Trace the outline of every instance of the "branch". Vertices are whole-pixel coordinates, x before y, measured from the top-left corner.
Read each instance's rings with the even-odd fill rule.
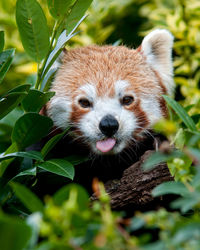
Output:
[[[141,167],[143,163],[154,150],[148,150],[141,156],[140,160],[135,163],[125,170],[124,171],[121,178],[119,179],[110,180],[105,183],[105,188],[111,199],[111,205],[112,209],[120,210],[128,207],[139,208],[143,207],[150,204],[155,201],[155,199],[151,194],[152,189],[163,182],[174,180],[170,173],[166,164],[164,163],[160,164],[151,170],[144,172]],[[91,198],[92,201],[97,199],[94,193]],[[156,199],[160,204],[162,197]]]

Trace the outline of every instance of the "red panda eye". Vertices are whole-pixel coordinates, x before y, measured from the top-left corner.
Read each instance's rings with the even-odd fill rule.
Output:
[[[124,96],[121,101],[121,104],[125,106],[127,106],[133,103],[134,99],[132,96]]]
[[[84,108],[87,108],[92,107],[92,103],[87,99],[86,98],[82,98],[78,101],[80,106]]]

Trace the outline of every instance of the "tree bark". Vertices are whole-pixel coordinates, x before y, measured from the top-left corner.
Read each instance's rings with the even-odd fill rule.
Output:
[[[105,183],[105,188],[111,199],[111,205],[112,209],[119,210],[130,208],[139,209],[143,208],[147,205],[149,209],[154,203],[153,207],[155,210],[155,206],[159,205],[163,202],[163,198],[161,197],[155,199],[151,194],[152,190],[158,185],[164,182],[174,180],[170,173],[166,164],[167,163],[161,163],[151,170],[147,171],[142,170],[142,165],[149,155],[155,151],[151,150],[147,150],[141,157],[140,160],[135,163],[128,168],[124,170],[121,178],[119,179],[110,180]],[[95,194],[93,194],[90,200],[96,200],[97,198]]]

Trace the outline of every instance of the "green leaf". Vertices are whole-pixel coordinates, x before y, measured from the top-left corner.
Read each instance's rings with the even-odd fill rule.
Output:
[[[7,94],[17,92],[28,92],[31,86],[30,84],[23,84],[21,85],[20,85],[10,90],[9,90]]]
[[[70,128],[66,128],[63,132],[57,135],[56,135],[49,140],[43,147],[41,151],[41,153],[45,159],[46,156],[59,141],[66,133],[69,129]]]
[[[73,249],[65,245],[63,247],[63,244],[61,243],[46,241],[45,240],[43,241],[42,242],[38,244],[36,248],[33,249],[35,250],[73,250]]]
[[[2,52],[4,47],[4,31],[0,31],[0,52]]]
[[[191,196],[186,197],[177,199],[170,204],[170,207],[173,209],[180,209],[182,213],[184,213],[192,209],[197,205],[199,204],[200,200],[199,193],[194,193],[196,194],[191,194]]]
[[[25,170],[21,172],[12,178],[12,180],[16,179],[17,177],[26,176],[36,176],[37,170],[37,168],[36,167],[32,167],[32,168]]]
[[[71,11],[66,20],[66,25],[67,33],[69,34],[73,29],[77,23],[79,21],[91,4],[92,2],[92,0],[76,0],[72,8],[71,7]]]
[[[27,112],[39,112],[44,105],[53,97],[55,93],[54,92],[50,92],[44,93],[38,90],[32,89],[31,89],[28,94],[23,100],[22,103],[23,109]]]
[[[9,94],[4,96],[4,97],[0,99],[0,119],[1,119],[14,109],[23,99],[27,94],[26,92],[14,92]]]
[[[2,51],[4,52],[0,53],[0,84],[1,84],[6,74],[9,69],[13,59],[15,51],[14,49],[9,49],[11,50]]]
[[[61,159],[52,159],[45,162],[41,163],[40,162],[37,166],[45,170],[56,174],[59,175],[66,177],[72,180],[73,180],[74,176],[74,169],[73,165],[69,162],[65,160]]]
[[[46,18],[44,14],[42,9],[39,4],[36,0],[17,0],[16,9],[16,19],[18,28],[22,42],[23,46],[27,53],[34,61],[39,62],[46,56],[49,50],[50,45],[49,40],[49,33]]]
[[[175,151],[169,154],[165,154],[160,152],[155,152],[152,154],[147,158],[142,166],[143,170],[149,170],[155,167],[159,164],[162,163],[166,162],[174,158],[175,157],[179,157],[183,155],[183,153],[179,151]]]
[[[139,217],[134,217],[131,219],[131,223],[129,227],[129,228],[131,231],[135,231],[142,228],[146,223],[144,219]]]
[[[10,183],[10,184],[12,188],[15,193],[15,194],[21,201],[29,211],[33,213],[34,212],[40,211],[42,212],[44,207],[40,199],[26,187],[18,183],[14,182]]]
[[[180,149],[181,150],[182,150],[185,144],[186,138],[185,134],[185,130],[182,128],[180,128],[176,134],[175,139],[174,137],[173,143],[175,146],[175,147]]]
[[[184,225],[182,225],[171,240],[171,243],[172,241],[174,245],[177,245],[182,243],[187,242],[191,240],[194,242],[195,242],[195,239],[198,239],[200,234],[200,224],[199,222],[191,221],[188,224]],[[184,249],[183,247],[182,249]],[[196,249],[198,249],[197,247]]]
[[[2,214],[0,217],[0,235],[1,249],[4,250],[20,250],[25,249],[31,237],[31,229],[25,222],[18,218],[13,217]]]
[[[70,193],[71,191],[75,191],[77,194],[77,204],[80,210],[82,210],[88,208],[89,196],[85,189],[81,186],[77,184],[70,184],[68,185],[63,187],[54,194],[53,199],[56,205],[61,206],[63,202],[69,199]]]
[[[43,158],[40,152],[36,151],[29,151],[27,152],[18,152],[7,154],[3,154],[5,153],[0,154],[0,162],[4,160],[9,159],[15,157],[27,158],[36,160],[41,161],[43,161]]]
[[[188,149],[192,156],[193,155],[196,159],[200,164],[200,149],[194,148],[188,148]]]
[[[15,142],[18,148],[18,150],[22,150],[30,145],[39,141],[40,139],[48,134],[53,124],[52,120],[50,118],[40,115],[36,113],[28,113],[26,114],[25,114],[17,120],[13,129],[12,136],[12,142]]]
[[[14,159],[15,158],[11,158],[11,159],[6,160],[0,163],[0,176],[2,176],[8,166]],[[5,153],[7,154],[12,153],[18,151],[18,148],[16,143],[15,142],[11,144],[7,149]]]
[[[51,14],[54,18],[59,18],[65,15],[66,15],[69,10],[69,7],[76,1],[74,0],[49,0],[47,1],[49,10]]]
[[[176,113],[186,126],[188,128],[192,131],[197,131],[197,129],[193,120],[192,119],[187,113],[184,109],[179,103],[167,96],[163,96],[168,105],[172,106],[171,107]]]
[[[185,196],[183,195],[188,195],[189,191],[187,189],[184,185],[184,184],[180,182],[176,182],[170,181],[169,182],[165,182],[159,185],[153,189],[152,194],[154,197],[169,194],[175,194]]]

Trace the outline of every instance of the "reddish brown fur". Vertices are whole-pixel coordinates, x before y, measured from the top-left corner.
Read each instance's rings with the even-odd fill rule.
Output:
[[[113,46],[104,46],[100,47],[95,45],[82,48],[74,49],[66,53],[63,59],[63,63],[56,77],[56,84],[53,84],[52,91],[55,91],[57,96],[68,96],[73,99],[79,94],[81,94],[79,88],[86,83],[94,84],[98,96],[106,96],[113,97],[115,94],[114,86],[116,81],[121,80],[126,80],[132,85],[126,90],[133,90],[139,97],[143,94],[149,94],[153,93],[158,96],[166,92],[165,88],[158,73],[153,70],[146,62],[144,56],[139,51],[141,50],[135,50],[122,46],[115,47]],[[81,116],[89,110],[80,109],[74,102],[72,109],[72,121],[78,122]],[[135,106],[134,111],[144,117],[145,125],[147,124],[147,119],[142,112],[142,108]],[[166,111],[163,102],[161,105],[163,113]]]
[[[80,108],[73,104],[72,106],[72,110],[70,120],[75,123],[78,123],[82,116],[88,112],[89,111],[88,109],[84,109]]]
[[[90,83],[95,85],[99,96],[106,96],[104,95],[112,96],[114,92],[114,85],[116,81],[121,79],[130,81],[135,92],[149,93],[149,89],[152,89],[157,92],[162,90],[155,84],[158,80],[151,68],[145,61],[142,55],[136,51],[122,46],[115,47],[111,46],[105,46],[101,47],[95,46],[87,46],[89,47],[75,49],[67,52],[63,60],[63,64],[57,76],[57,83],[52,90],[55,90],[59,95],[59,92],[66,95],[77,95],[77,89],[84,84]]]
[[[168,114],[168,111],[166,103],[163,97],[159,97],[158,100],[160,108],[162,112],[163,117],[167,118]]]

